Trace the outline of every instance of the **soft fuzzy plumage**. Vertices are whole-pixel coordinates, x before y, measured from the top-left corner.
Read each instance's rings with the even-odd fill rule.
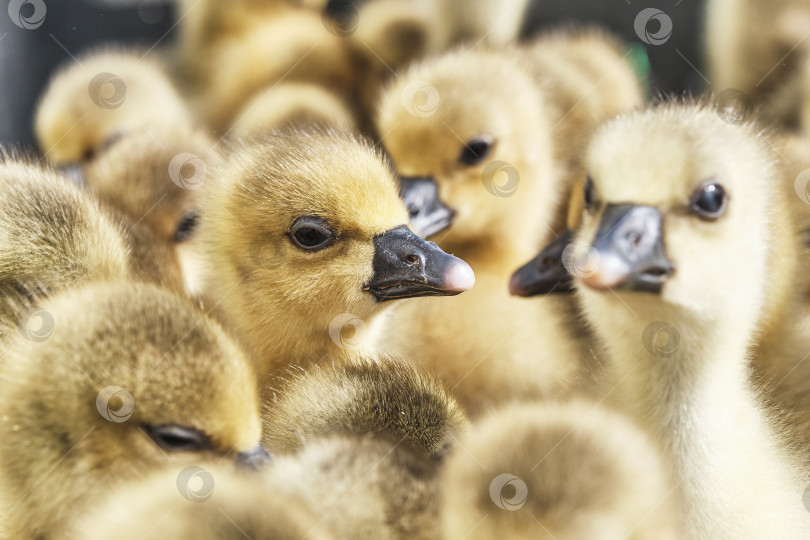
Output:
[[[180,272],[172,253],[157,242],[151,231],[102,205],[57,173],[25,159],[3,154],[0,158],[0,277],[0,285],[6,287],[12,283],[35,284],[37,288],[48,291],[65,289],[82,283],[123,278],[159,283],[176,290],[182,287]]]
[[[203,132],[184,126],[160,129],[143,130],[130,133],[118,140],[86,166],[83,173],[85,186],[103,204],[126,216],[129,220],[149,229],[158,248],[168,252],[172,266],[182,268],[186,291],[193,294],[200,292],[202,286],[198,244],[195,239],[201,204],[200,193],[205,182],[210,182],[212,173],[222,159],[213,141]],[[172,268],[163,268],[164,273],[172,272]]]
[[[276,453],[289,453],[306,446],[308,441],[333,434],[354,435],[372,434],[385,436],[396,442],[405,441],[438,459],[451,448],[454,439],[466,428],[466,420],[454,398],[432,377],[415,369],[398,359],[336,357],[293,377],[276,401],[266,404],[263,439],[267,448]]]
[[[145,538],[191,538],[211,540],[240,540],[246,538],[271,538],[275,540],[296,540],[305,537],[315,540],[330,540],[334,538],[300,499],[285,492],[289,487],[276,485],[269,477],[273,473],[249,474],[215,462],[200,461],[192,472],[194,477],[179,466],[168,467],[145,477],[128,481],[107,495],[104,501],[77,521],[75,539],[100,540],[112,538],[123,540],[141,540]]]
[[[7,286],[14,281],[26,283],[35,281],[51,289],[65,288],[87,281],[125,277],[130,274],[128,248],[117,221],[97,203],[57,173],[35,165],[25,160],[5,156],[0,166],[0,281]]]
[[[171,127],[190,125],[191,119],[182,99],[159,61],[134,52],[102,49],[79,56],[77,64],[68,65],[54,75],[40,101],[35,117],[35,129],[40,149],[47,158],[57,164],[72,164],[89,160],[115,138],[130,131],[164,126]]]
[[[810,534],[810,517],[801,502],[807,479],[788,455],[784,443],[749,382],[748,350],[761,323],[768,290],[771,250],[778,228],[781,192],[773,187],[778,177],[768,145],[753,126],[726,124],[711,108],[688,104],[669,104],[621,117],[602,128],[589,146],[586,164],[594,185],[594,204],[585,213],[577,239],[585,246],[592,243],[604,203],[631,203],[652,206],[661,211],[667,256],[675,265],[675,273],[665,282],[661,295],[623,292],[596,292],[580,284],[578,290],[586,315],[609,352],[610,363],[604,389],[638,422],[662,441],[667,457],[673,461],[683,501],[688,536],[722,538],[803,537]],[[727,212],[714,222],[701,220],[689,211],[689,200],[694,190],[709,179],[722,183],[729,197]],[[663,335],[644,335],[662,324],[669,329]]]
[[[10,530],[34,537],[66,532],[67,522],[92,505],[94,498],[116,483],[168,462],[192,464],[205,455],[223,457],[254,449],[259,444],[260,428],[256,383],[250,364],[222,329],[183,300],[152,285],[113,283],[80,288],[31,306],[50,315],[52,334],[34,340],[14,331],[4,345],[5,358],[0,365],[0,440],[0,474],[3,486],[0,511],[10,522]],[[206,435],[208,442],[197,451],[167,452],[150,439],[149,428],[168,424],[193,428]]]
[[[673,491],[669,470],[654,443],[625,417],[590,402],[575,401],[563,404],[514,404],[495,411],[480,419],[460,441],[461,450],[450,457],[442,477],[442,519],[444,538],[538,538],[580,540],[631,538],[637,540],[678,539],[677,495]]]
[[[335,435],[309,442],[298,454],[279,457],[272,473],[274,481],[308,504],[319,519],[318,523],[324,525],[338,538],[346,540],[358,538],[378,538],[384,540],[437,539],[439,527],[439,510],[438,506],[440,462],[406,441],[399,442],[380,437]]]
[[[391,170],[375,149],[356,136],[335,131],[303,132],[290,131],[266,136],[260,140],[235,148],[224,168],[215,174],[215,181],[207,183],[200,235],[205,243],[210,270],[209,288],[213,300],[221,303],[223,313],[247,345],[261,375],[293,365],[307,366],[343,349],[367,350],[373,347],[373,337],[381,332],[390,303],[380,304],[372,294],[362,289],[373,275],[374,236],[408,223],[407,211],[399,197]],[[305,215],[323,218],[337,234],[334,244],[317,252],[304,251],[291,242],[289,231],[294,222]],[[355,335],[343,336],[343,330],[355,329]]]
[[[383,142],[401,176],[434,177],[441,200],[457,212],[450,227],[431,238],[444,249],[467,260],[476,272],[477,282],[473,291],[439,304],[433,299],[404,306],[393,315],[392,326],[409,329],[388,338],[391,350],[426,366],[444,380],[472,415],[492,404],[518,397],[538,397],[568,392],[578,377],[579,359],[590,354],[571,339],[555,304],[545,300],[530,302],[508,296],[507,283],[512,272],[536,254],[536,250],[564,226],[566,208],[562,201],[581,171],[579,148],[595,124],[641,101],[638,81],[613,40],[596,31],[575,31],[551,35],[530,46],[505,49],[464,48],[421,62],[398,76],[385,92],[378,113],[378,131],[386,134]],[[485,134],[496,141],[481,163],[469,167],[458,160],[468,141]],[[603,67],[599,69],[588,55],[599,57]]]
[[[255,96],[244,105],[235,116],[231,129],[231,136],[239,137],[259,136],[268,131],[293,125],[298,126],[312,125],[329,127],[346,131],[351,130],[355,125],[353,113],[342,99],[318,85],[310,83],[283,82],[257,92]]]

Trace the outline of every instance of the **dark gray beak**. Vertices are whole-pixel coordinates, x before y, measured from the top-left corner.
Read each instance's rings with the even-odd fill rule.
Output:
[[[589,257],[593,258],[587,265],[595,270],[580,277],[584,284],[594,289],[601,290],[611,289],[646,292],[660,295],[664,283],[675,271],[675,265],[668,259],[663,241],[663,224],[661,215],[658,208],[628,204],[609,204],[605,209],[599,229],[596,234]]]
[[[451,224],[455,211],[445,205],[439,197],[437,183],[432,177],[400,177],[400,195],[409,212],[411,225],[423,237],[428,238],[448,228]]]
[[[443,251],[435,243],[424,240],[403,225],[382,233],[374,238],[373,276],[363,290],[373,293],[379,302],[403,298],[426,296],[444,296],[455,295],[472,288],[475,280],[473,272],[467,263]]]
[[[573,278],[563,264],[563,251],[573,240],[573,231],[568,230],[548,245],[532,260],[517,270],[512,276],[509,285],[510,295],[526,297],[557,293],[570,293],[574,291]]]
[[[248,451],[239,452],[236,457],[236,461],[239,466],[248,469],[256,469],[272,463],[272,457],[263,446],[260,444]]]

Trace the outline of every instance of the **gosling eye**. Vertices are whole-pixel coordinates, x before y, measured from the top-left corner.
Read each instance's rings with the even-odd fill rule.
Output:
[[[159,447],[167,451],[184,451],[199,452],[210,448],[210,440],[208,436],[202,432],[194,428],[172,424],[162,424],[154,426],[146,426],[146,432]]]
[[[721,184],[712,181],[704,184],[695,190],[690,198],[689,204],[691,209],[702,219],[713,221],[721,217],[726,211],[728,204],[728,195]]]
[[[490,153],[495,141],[491,136],[484,134],[473,138],[466,143],[458,159],[460,163],[469,166],[475,165],[481,163]]]
[[[595,199],[595,190],[592,179],[589,175],[583,188],[583,202],[586,209],[591,209],[594,203]]]
[[[321,250],[331,245],[336,239],[336,234],[332,229],[323,219],[315,217],[308,216],[299,218],[292,226],[289,232],[290,237],[293,243],[298,247],[304,250],[312,252]]]
[[[188,211],[181,219],[176,229],[174,236],[174,241],[179,243],[188,240],[193,235],[196,230],[199,219],[199,214],[195,211]]]

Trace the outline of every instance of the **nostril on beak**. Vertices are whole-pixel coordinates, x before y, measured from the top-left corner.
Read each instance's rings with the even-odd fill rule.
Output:
[[[549,256],[541,258],[541,263],[539,267],[540,271],[548,269],[552,267],[556,264],[557,260],[553,257]]]
[[[409,253],[403,258],[403,262],[408,265],[414,267],[419,267],[423,265],[422,255],[414,253]]]

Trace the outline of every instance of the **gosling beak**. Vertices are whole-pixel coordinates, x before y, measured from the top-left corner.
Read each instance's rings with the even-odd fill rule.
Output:
[[[436,234],[449,227],[456,212],[444,204],[439,197],[437,183],[432,177],[400,177],[400,195],[409,212],[411,225],[422,236],[427,238]]]
[[[538,295],[557,293],[570,293],[574,291],[573,279],[563,264],[563,251],[573,240],[573,232],[567,229],[563,234],[548,245],[532,260],[520,268],[512,275],[509,285],[510,295],[528,297]]]
[[[80,164],[65,164],[57,167],[57,170],[68,180],[75,185],[81,187],[84,181],[83,169]]]
[[[265,465],[272,463],[272,457],[263,446],[260,444],[250,450],[239,452],[236,457],[236,462],[240,467],[248,469],[257,469]]]
[[[588,253],[582,255],[576,264],[577,268],[586,268],[578,275],[585,285],[597,290],[615,289],[660,294],[664,283],[675,271],[675,265],[668,259],[663,241],[663,224],[660,212],[655,207],[626,204],[609,204],[606,208],[592,246]]]
[[[472,288],[475,281],[474,273],[467,263],[441,250],[435,243],[424,240],[403,225],[382,233],[374,238],[375,252],[373,262],[374,273],[370,281],[363,289],[373,294],[379,302],[403,298],[426,296],[446,296],[455,295]]]

